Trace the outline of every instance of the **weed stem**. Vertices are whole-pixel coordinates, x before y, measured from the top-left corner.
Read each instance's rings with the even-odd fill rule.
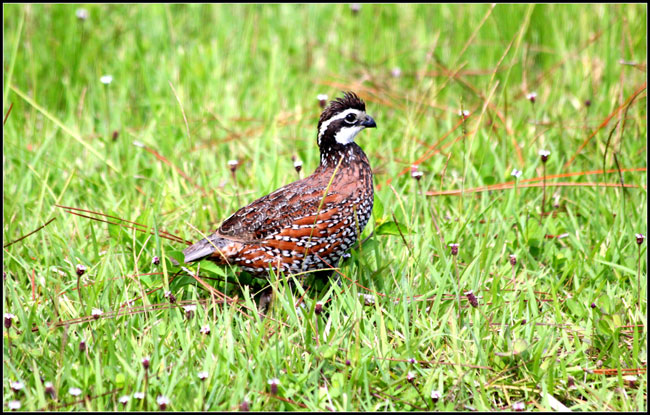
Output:
[[[543,217],[545,213],[545,204],[546,184],[546,165],[547,164],[543,163],[543,195],[541,209],[541,215],[543,219]]]
[[[641,307],[641,291],[642,289],[640,284],[641,282],[641,277],[640,279],[641,271],[641,245],[637,244],[638,248],[637,279],[637,303],[639,310]]]
[[[454,256],[453,259],[454,266],[457,284],[457,303],[459,316],[460,328],[464,327],[463,326],[463,318],[462,313],[460,295],[461,297],[460,279],[459,277],[457,264],[456,260],[456,256]]]

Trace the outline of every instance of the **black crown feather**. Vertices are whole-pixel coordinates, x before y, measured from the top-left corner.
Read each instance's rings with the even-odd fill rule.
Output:
[[[329,119],[333,116],[347,109],[353,108],[365,112],[365,102],[352,91],[348,91],[344,92],[344,96],[331,101],[326,109],[322,113],[319,120],[318,129],[320,132],[320,127],[323,122]]]

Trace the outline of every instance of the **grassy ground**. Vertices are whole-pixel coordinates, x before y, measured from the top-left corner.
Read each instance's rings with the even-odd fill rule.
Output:
[[[647,234],[646,5],[416,5],[364,5],[356,15],[348,5],[87,6],[88,18],[79,19],[74,5],[5,5],[3,27],[3,246],[4,295],[3,408],[20,403],[21,409],[98,410],[137,409],[218,410],[450,410],[551,409],[645,411],[647,394],[646,243],[637,244],[635,234]],[[339,284],[305,279],[305,291],[291,288],[285,275],[270,278],[276,297],[266,319],[258,319],[253,296],[267,283],[202,263],[199,282],[172,265],[186,244],[69,214],[57,205],[87,209],[132,221],[194,241],[240,206],[298,177],[291,157],[303,160],[303,176],[317,167],[316,124],[320,110],[316,94],[340,95],[341,90],[354,90],[364,98],[379,127],[357,137],[375,169],[375,210],[364,235],[375,234],[339,268]],[[410,176],[412,163],[424,174],[419,181]],[[475,294],[479,305],[473,308],[465,291]],[[227,160],[241,162],[232,176]],[[515,168],[524,172],[516,182],[510,173]],[[88,268],[79,279],[76,270],[78,263]],[[537,152],[551,151],[545,165]],[[457,257],[451,254],[450,242],[459,244]],[[7,329],[7,313],[15,315]]]

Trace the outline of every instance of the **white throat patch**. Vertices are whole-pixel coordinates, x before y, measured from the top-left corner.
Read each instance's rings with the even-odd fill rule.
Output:
[[[349,127],[344,127],[337,133],[335,137],[336,141],[342,144],[348,144],[354,140],[354,137],[365,127],[359,126],[351,126]],[[358,118],[364,112],[359,110],[351,108],[346,110],[322,123],[319,131],[318,138],[318,144],[320,145],[322,136],[332,122],[337,120],[344,119],[347,115],[351,113],[356,114]]]
[[[336,142],[345,145],[355,141],[353,140],[359,132],[366,127],[360,126],[351,126],[349,127],[344,127],[336,133],[335,138]]]

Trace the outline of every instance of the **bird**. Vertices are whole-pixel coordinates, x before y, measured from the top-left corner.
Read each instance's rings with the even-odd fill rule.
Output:
[[[369,221],[373,207],[374,193],[371,167],[368,158],[362,149],[354,140],[361,130],[377,127],[375,120],[366,113],[365,102],[353,92],[347,91],[342,97],[332,100],[322,112],[317,125],[317,142],[320,154],[320,164],[311,175],[286,185],[239,209],[224,221],[215,232],[183,250],[185,264],[207,259],[219,265],[237,265],[243,270],[255,276],[268,276],[269,272],[299,274],[312,271],[327,275],[337,266],[340,259],[354,244]]]

